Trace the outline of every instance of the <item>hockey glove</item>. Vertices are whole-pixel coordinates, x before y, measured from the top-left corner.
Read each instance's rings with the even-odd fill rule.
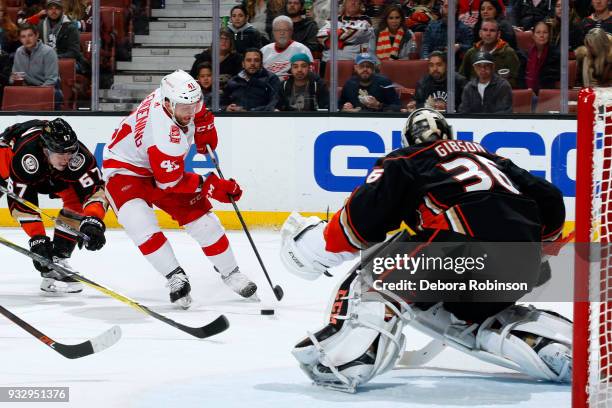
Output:
[[[53,245],[50,238],[44,235],[34,235],[29,241],[29,245],[31,252],[41,256],[50,260],[52,260]],[[33,262],[35,268],[42,273],[46,273],[50,271],[50,268],[35,260]]]
[[[238,184],[234,179],[225,180],[218,177],[212,172],[207,178],[205,184],[208,184],[208,191],[207,195],[212,198],[220,202],[229,203],[231,202],[230,196],[235,201],[239,200],[242,194],[242,190]]]
[[[96,217],[87,216],[80,222],[80,232],[89,237],[88,241],[81,239],[79,239],[78,243],[80,250],[84,245],[87,250],[94,251],[101,249],[105,245],[106,241],[104,234],[105,230],[105,226],[104,222]]]
[[[216,149],[218,143],[217,132],[214,123],[214,117],[212,113],[204,108],[194,117],[195,132],[194,135],[194,140],[198,153],[203,154],[208,154],[207,145],[209,145],[213,151]]]

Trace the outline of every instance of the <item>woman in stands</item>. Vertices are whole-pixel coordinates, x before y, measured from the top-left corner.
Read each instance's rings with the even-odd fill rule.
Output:
[[[220,55],[220,75],[219,79],[221,88],[225,87],[230,78],[238,74],[242,69],[242,59],[241,55],[235,52],[234,43],[234,35],[229,29],[222,29],[220,33],[219,49]],[[190,75],[197,80],[198,71],[197,70],[198,65],[204,62],[212,63],[211,53],[212,47],[207,47],[202,53],[195,55],[195,60],[190,71]]]
[[[516,36],[513,28],[509,21],[505,17],[502,5],[499,0],[484,0],[480,2],[478,18],[476,23],[473,28],[473,38],[479,38],[479,32],[483,21],[497,21],[501,34],[501,38],[509,44],[513,49],[517,50],[517,45]]]
[[[581,22],[572,2],[570,2],[569,15],[569,49],[572,56],[575,49],[582,45],[583,41],[583,36],[581,26]],[[553,21],[551,39],[551,43],[560,47],[561,27],[562,0],[556,0],[555,5],[555,15],[552,21]]]
[[[272,21],[278,16],[284,13],[285,7],[285,0],[244,0],[243,4],[246,8],[250,23],[266,38],[266,42],[273,38],[272,35]]]
[[[416,45],[413,40],[413,32],[405,25],[405,17],[402,9],[399,5],[393,4],[385,9],[381,20],[370,43],[369,50],[375,50],[376,57],[380,61],[387,60],[410,59],[410,51],[416,52]],[[411,45],[415,47],[411,50]]]
[[[234,35],[234,45],[236,50],[239,54],[243,54],[246,49],[253,48],[261,48],[265,43],[261,33],[250,23],[248,21],[249,16],[245,6],[241,5],[235,5],[230,12],[230,21],[227,27]]]
[[[534,44],[528,52],[525,69],[525,84],[527,88],[531,88],[537,95],[540,89],[548,89],[555,88],[556,84],[560,79],[560,55],[558,47],[551,45],[550,41],[551,35],[551,22],[541,21],[534,26],[533,36]]]
[[[12,20],[7,12],[5,2],[0,0],[0,48],[12,58],[15,52],[21,45],[19,38],[17,25]]]
[[[576,51],[576,55],[578,71],[577,77],[582,80],[583,87],[604,87],[612,85],[612,35],[608,33],[602,28],[594,28],[587,33],[584,39],[584,46],[579,47]]]
[[[87,32],[91,31],[92,19],[92,14],[91,16],[92,9],[91,0],[63,0],[63,4],[64,14],[70,18],[76,25],[78,30],[82,32]]]

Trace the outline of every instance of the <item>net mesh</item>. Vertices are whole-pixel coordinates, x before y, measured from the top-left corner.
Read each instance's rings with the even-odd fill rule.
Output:
[[[591,242],[599,243],[599,260],[591,263],[589,296],[590,300],[589,341],[589,407],[594,408],[612,408],[612,246],[612,88],[597,89],[593,109],[595,110],[594,135],[595,139],[593,157],[593,193],[591,235]]]

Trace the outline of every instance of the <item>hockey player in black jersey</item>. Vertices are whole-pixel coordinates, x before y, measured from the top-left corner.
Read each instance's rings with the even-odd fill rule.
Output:
[[[59,263],[64,263],[70,257],[77,243],[89,250],[100,250],[106,242],[104,237],[105,227],[103,220],[108,204],[104,191],[104,184],[94,156],[77,138],[76,134],[69,124],[60,118],[50,121],[33,120],[9,126],[0,136],[0,178],[9,191],[38,206],[38,195],[42,194],[63,199],[63,207],[58,216],[58,220],[89,237],[89,240],[82,241],[69,229],[56,224],[52,241],[47,235],[39,214],[9,196],[8,201],[11,214],[30,237],[29,243],[31,251]],[[81,283],[68,276],[63,276],[35,261],[34,265],[42,276],[41,290],[48,292],[63,293],[74,293],[83,291]]]
[[[325,273],[329,268],[356,257],[361,251],[385,240],[388,233],[405,223],[417,234],[412,237],[405,233],[395,235],[395,239],[417,243],[444,242],[538,242],[560,239],[566,215],[561,192],[550,183],[523,170],[509,160],[491,153],[477,143],[453,140],[451,129],[442,115],[430,109],[418,109],[409,116],[402,137],[402,147],[377,161],[363,185],[356,189],[329,222],[293,213],[286,221],[281,231],[281,259],[289,271],[303,278],[313,280]],[[404,352],[403,325],[409,325],[444,343],[489,362],[520,371],[540,379],[565,382],[571,378],[571,322],[557,315],[508,302],[475,303],[457,302],[412,302],[390,293],[381,294],[370,290],[371,281],[359,263],[341,283],[333,296],[329,324],[296,345],[293,352],[301,367],[317,384],[352,391],[375,376],[393,368]],[[515,256],[522,262],[515,272],[533,283],[538,282],[542,256],[539,244],[529,245],[530,250]],[[491,260],[493,270],[504,265]]]

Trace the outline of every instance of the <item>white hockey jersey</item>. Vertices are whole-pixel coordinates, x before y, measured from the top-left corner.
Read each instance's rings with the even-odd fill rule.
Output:
[[[301,53],[308,55],[312,64],[313,60],[313,57],[310,50],[303,44],[292,40],[285,49],[281,50],[277,49],[275,43],[271,43],[265,46],[261,49],[263,56],[263,65],[266,70],[277,75],[281,81],[286,80],[290,75],[290,60],[292,56]]]
[[[153,177],[158,188],[168,191],[189,193],[197,191],[200,182],[200,177],[194,173],[186,173],[184,169],[185,158],[188,153],[194,137],[195,127],[193,123],[183,127],[177,125],[164,108],[159,88],[143,100],[136,110],[123,120],[113,134],[111,142],[106,145],[103,154],[103,177],[106,182],[115,174],[120,174],[144,177]],[[214,120],[212,114],[207,114],[211,121],[209,129],[214,129]]]

